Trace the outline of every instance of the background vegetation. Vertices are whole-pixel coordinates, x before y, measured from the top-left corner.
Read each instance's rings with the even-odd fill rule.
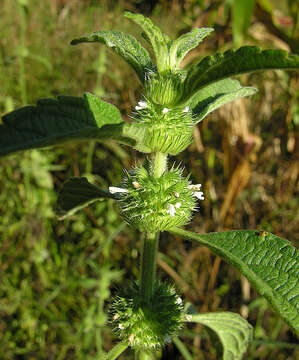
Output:
[[[123,224],[112,201],[97,203],[61,223],[56,219],[54,209],[57,193],[66,179],[72,176],[86,176],[105,188],[121,180],[123,167],[128,168],[143,157],[130,149],[113,143],[90,143],[71,143],[64,147],[17,154],[0,160],[0,358],[4,360],[19,359],[102,359],[102,351],[110,348],[114,340],[109,327],[103,327],[107,318],[104,311],[117,286],[137,277],[140,236]],[[139,83],[125,63],[100,45],[69,46],[70,40],[83,34],[101,29],[115,29],[130,32],[140,39],[139,30],[121,15],[124,10],[139,12],[151,17],[165,32],[174,37],[195,27],[212,26],[216,31],[184,61],[235,46],[250,44],[287,49],[298,53],[298,2],[290,0],[229,1],[219,0],[152,1],[66,0],[1,0],[0,45],[0,114],[5,113],[42,97],[54,97],[58,94],[81,95],[88,90],[118,106],[126,118],[139,99],[140,91]],[[252,98],[236,102],[209,116],[194,131],[194,144],[177,159],[191,172],[193,182],[202,183],[206,198],[189,228],[200,232],[219,231],[229,229],[264,229],[291,240],[297,247],[299,242],[298,185],[299,108],[298,74],[271,71],[242,76],[242,83],[259,87],[259,93]],[[200,312],[227,310],[239,312],[255,327],[255,341],[249,350],[247,359],[299,360],[295,336],[240,274],[206,249],[163,234],[158,262],[160,276],[176,283],[186,301],[192,301]],[[216,359],[215,351],[204,330],[196,326],[184,330],[184,340],[197,359]],[[182,359],[173,344],[163,351],[163,359]],[[131,359],[128,351],[121,359]]]

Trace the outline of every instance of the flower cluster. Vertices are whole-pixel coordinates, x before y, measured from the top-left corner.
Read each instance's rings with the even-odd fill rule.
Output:
[[[141,127],[144,133],[144,144],[154,152],[159,152],[168,153],[172,155],[176,155],[182,151],[192,142],[192,138],[194,122],[192,112],[189,107],[184,105],[182,106],[170,107],[163,105],[156,104],[148,98],[144,98],[143,100],[139,101],[135,108],[136,111],[133,118],[137,125]]]
[[[184,318],[183,311],[183,302],[172,285],[157,282],[152,299],[150,303],[146,303],[140,293],[138,286],[134,284],[121,294],[115,297],[110,309],[110,316],[114,331],[121,339],[128,340],[131,347],[140,350],[154,350],[166,344],[171,341],[171,337],[176,336],[178,332],[182,327]]]
[[[110,193],[117,195],[120,201],[120,206],[122,214],[127,222],[133,226],[143,231],[155,232],[168,230],[175,226],[182,226],[188,223],[191,219],[192,213],[198,209],[197,201],[205,199],[202,191],[200,191],[202,184],[192,185],[188,179],[183,177],[182,170],[174,167],[158,178],[153,177],[144,167],[140,167],[128,172],[122,184],[118,187],[109,187]]]

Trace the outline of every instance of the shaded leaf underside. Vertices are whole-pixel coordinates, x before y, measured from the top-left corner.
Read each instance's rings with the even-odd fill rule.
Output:
[[[266,232],[262,232],[251,230],[231,231],[219,233],[199,234],[176,228],[169,231],[175,234],[190,239],[209,248],[218,255],[222,257],[238,269],[270,303],[273,307],[294,330],[299,335],[299,251],[291,245],[289,241]]]
[[[240,98],[252,95],[256,93],[258,89],[251,87],[242,87],[238,81],[227,78],[211,84],[198,91],[188,102],[189,105],[193,112],[196,123],[200,122],[203,118],[213,111],[225,104],[231,102]]]
[[[229,312],[219,312],[215,313],[190,315],[189,322],[196,322],[206,326],[215,332],[221,343],[223,360],[241,360],[243,355],[246,351],[249,344],[252,339],[252,328],[250,324],[238,314]]]
[[[97,186],[90,183],[88,181],[85,177],[75,177],[71,178],[64,183],[58,197],[56,209],[58,215],[60,219],[73,214],[77,211],[98,200],[102,200],[106,198],[115,198],[109,192],[101,189]]]

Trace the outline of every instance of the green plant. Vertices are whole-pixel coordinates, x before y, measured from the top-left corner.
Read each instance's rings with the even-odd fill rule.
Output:
[[[56,100],[48,99],[39,100],[36,107],[28,106],[5,115],[0,130],[0,155],[6,155],[15,151],[54,145],[73,140],[93,140],[104,141],[111,139],[130,146],[141,152],[148,154],[148,160],[126,172],[123,182],[104,191],[84,178],[73,178],[65,182],[57,202],[57,214],[63,218],[92,202],[109,198],[115,199],[126,222],[143,233],[143,244],[140,275],[137,283],[117,294],[111,305],[110,322],[121,342],[106,355],[105,359],[114,359],[128,347],[132,347],[141,359],[152,359],[158,349],[173,339],[186,359],[193,358],[177,337],[184,322],[197,322],[207,327],[216,334],[221,344],[220,351],[225,359],[240,359],[245,352],[252,337],[252,327],[237,314],[227,312],[196,314],[191,304],[184,306],[181,298],[173,287],[156,279],[156,261],[160,231],[167,231],[206,246],[236,267],[256,288],[270,303],[295,332],[299,334],[299,289],[298,280],[299,254],[288,241],[266,232],[253,230],[230,231],[221,233],[197,234],[182,229],[191,219],[192,213],[198,209],[197,202],[204,199],[200,184],[193,185],[178,166],[168,166],[168,155],[176,155],[183,151],[192,141],[193,126],[198,123],[208,114],[222,105],[236,99],[254,94],[257,90],[251,87],[242,87],[238,81],[228,77],[242,73],[266,69],[299,69],[299,57],[279,50],[264,50],[248,46],[207,57],[186,69],[181,69],[180,64],[186,54],[212,32],[211,28],[196,29],[172,41],[146,18],[141,15],[125,14],[143,28],[145,39],[149,42],[156,57],[155,65],[146,49],[131,35],[114,31],[100,31],[72,41],[73,45],[85,42],[102,42],[126,60],[133,68],[144,87],[144,95],[136,107],[130,123],[125,123],[115,107],[88,93],[82,98],[61,96]]]

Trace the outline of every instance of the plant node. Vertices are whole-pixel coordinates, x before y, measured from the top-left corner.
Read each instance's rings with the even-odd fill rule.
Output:
[[[151,175],[144,167],[140,167],[128,172],[122,184],[118,187],[112,187],[108,190],[118,195],[122,214],[127,222],[134,227],[142,231],[149,232],[165,231],[176,226],[182,226],[188,223],[191,219],[193,211],[197,210],[197,200],[203,200],[203,194],[200,190],[200,184],[196,185],[192,185],[188,179],[183,177],[182,169],[174,167],[157,178]]]
[[[137,350],[150,351],[157,349],[170,342],[172,337],[177,335],[183,324],[183,307],[182,300],[172,285],[157,282],[155,288],[153,296],[150,303],[146,302],[142,296],[137,285],[133,284],[130,288],[120,295],[115,297],[110,309],[111,321],[114,331],[120,339],[129,341],[129,345]]]

